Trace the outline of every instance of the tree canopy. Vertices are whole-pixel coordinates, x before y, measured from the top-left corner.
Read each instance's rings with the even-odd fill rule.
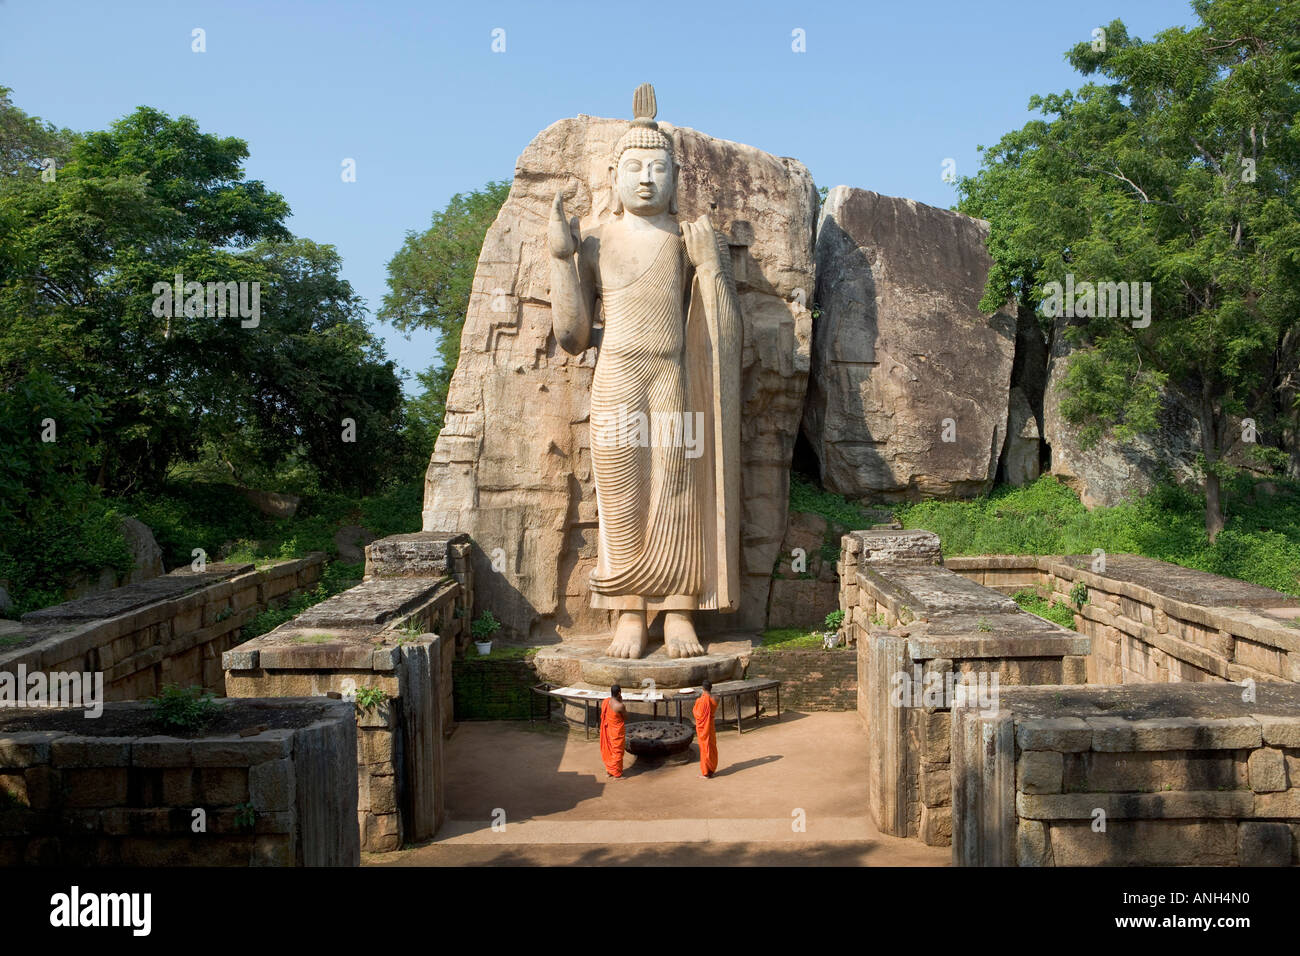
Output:
[[[1283,456],[1276,450],[1296,440],[1300,330],[1300,135],[1293,124],[1300,111],[1300,4],[1245,0],[1195,0],[1196,26],[1167,29],[1148,42],[1131,37],[1120,19],[1067,53],[1067,60],[1084,75],[1099,78],[1075,91],[1034,97],[1029,105],[1043,114],[986,151],[980,172],[959,182],[961,211],[990,220],[993,264],[982,305],[991,311],[1013,294],[1030,307],[1044,306],[1051,282],[1151,283],[1150,322],[1090,303],[1055,324],[1075,346],[1063,384],[1062,412],[1090,443],[1107,436],[1122,441],[1157,426],[1157,410],[1172,390],[1197,411],[1201,425],[1207,532],[1212,540],[1223,524],[1219,481],[1233,472],[1224,456],[1248,434],[1240,419],[1254,419],[1261,442],[1251,449],[1258,460],[1277,463]]]

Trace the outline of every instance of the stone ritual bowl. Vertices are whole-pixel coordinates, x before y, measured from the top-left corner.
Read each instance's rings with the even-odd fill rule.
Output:
[[[689,747],[694,737],[694,728],[688,723],[680,723],[673,721],[651,721],[629,722],[626,726],[626,749],[635,755],[650,757],[661,757],[680,753]]]

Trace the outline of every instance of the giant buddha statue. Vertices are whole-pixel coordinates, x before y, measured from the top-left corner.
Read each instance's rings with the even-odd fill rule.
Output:
[[[644,83],[634,94],[634,120],[613,151],[609,171],[613,213],[585,228],[565,217],[562,193],[554,197],[548,233],[551,256],[553,331],[559,346],[574,355],[598,347],[590,400],[590,446],[598,513],[597,563],[590,576],[591,606],[617,612],[609,656],[636,659],[647,653],[650,623],[662,612],[665,652],[677,658],[704,654],[692,616],[699,610],[735,611],[739,597],[739,385],[743,327],[728,245],[705,214],[693,221],[677,222],[677,191],[680,169],[673,139],[657,126],[654,88]]]

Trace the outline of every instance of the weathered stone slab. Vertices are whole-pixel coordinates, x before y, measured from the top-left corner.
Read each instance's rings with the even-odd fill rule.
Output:
[[[254,565],[248,564],[216,562],[207,564],[205,572],[192,572],[188,566],[170,573],[111,590],[24,614],[22,618],[24,624],[66,623],[110,618],[150,604],[175,598],[194,590],[252,570]]]
[[[372,542],[365,547],[366,577],[407,577],[437,579],[448,573],[451,556],[450,545],[470,543],[468,535],[451,532],[419,532],[410,534],[392,535]]]
[[[292,620],[294,627],[304,630],[316,628],[364,628],[383,624],[410,612],[433,599],[440,589],[456,588],[456,582],[424,578],[378,578],[368,580],[308,609]]]
[[[1189,568],[1142,556],[1126,554],[1106,555],[1104,576],[1112,580],[1132,583],[1181,602],[1210,607],[1278,608],[1284,605],[1296,607],[1300,615],[1300,601],[1289,595],[1248,582]],[[1089,570],[1095,558],[1091,555],[1069,555],[1062,559],[1072,567]]]

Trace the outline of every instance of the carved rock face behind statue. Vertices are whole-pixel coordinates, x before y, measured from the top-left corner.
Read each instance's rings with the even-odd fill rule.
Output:
[[[580,216],[582,237],[616,221],[615,207],[642,214],[662,203],[670,171],[650,150],[626,150],[642,166],[611,182],[611,152],[628,127],[627,122],[581,117],[552,125],[521,155],[510,197],[484,243],[462,340],[462,354],[450,388],[446,425],[438,441],[426,480],[425,530],[465,530],[475,539],[478,604],[492,608],[514,638],[609,631],[611,612],[593,607],[588,585],[598,554],[598,527],[588,413],[597,348],[569,356],[553,336],[547,224],[555,191],[564,192],[565,213]],[[773,566],[784,530],[789,466],[806,386],[811,318],[804,305],[812,287],[811,229],[816,198],[810,176],[798,162],[664,125],[674,144],[679,222],[690,223],[706,212],[727,243],[744,321],[739,449],[740,587],[739,614],[711,623],[714,612],[699,612],[701,631],[724,626],[751,629],[762,627]],[[650,162],[651,189],[639,181]]]

